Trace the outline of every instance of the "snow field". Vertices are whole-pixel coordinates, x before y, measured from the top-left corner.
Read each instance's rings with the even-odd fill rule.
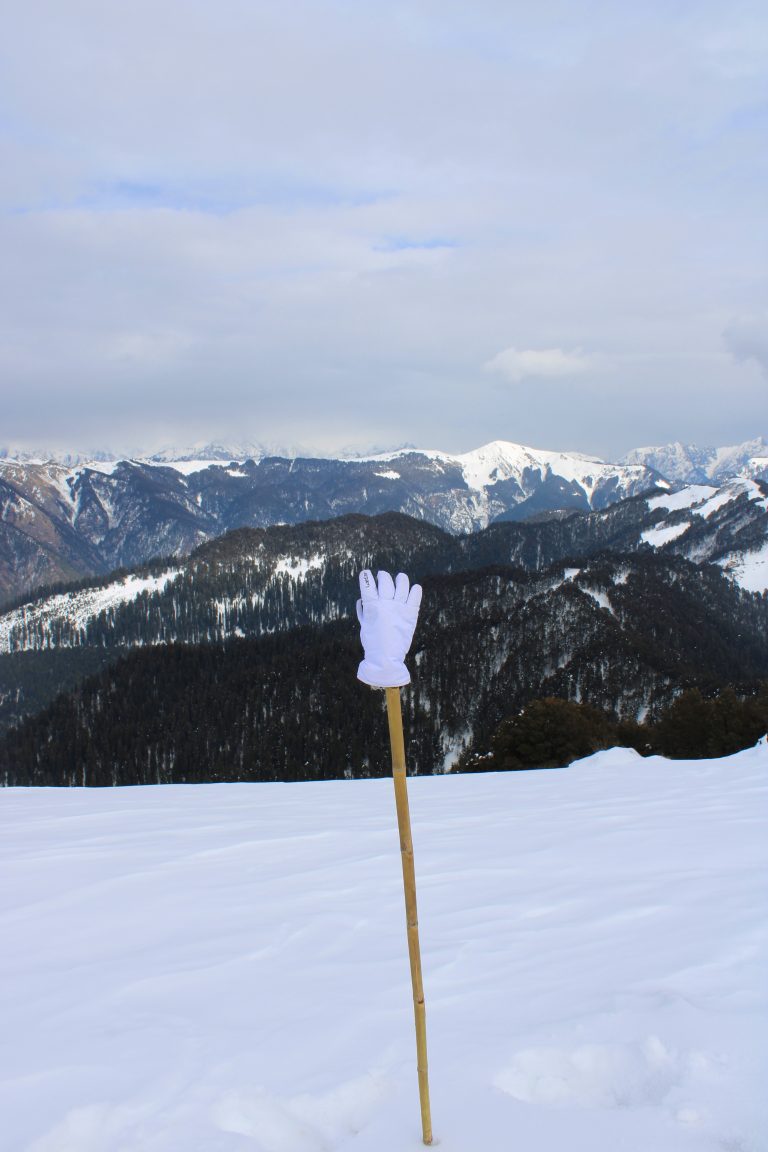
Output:
[[[706,485],[689,485],[678,491],[649,498],[647,502],[650,509],[662,508],[668,511],[677,511],[683,509],[688,509],[703,502],[714,495],[717,491],[717,487]]]
[[[649,544],[654,547],[660,547],[676,539],[687,531],[690,526],[690,522],[686,522],[678,524],[657,527],[644,531],[640,537],[641,541]]]
[[[768,539],[761,547],[749,552],[733,553],[725,559],[718,562],[732,579],[736,581],[745,590],[753,592],[768,592]]]
[[[421,1148],[412,1015],[397,832],[390,780],[279,785],[217,785],[94,790],[12,789],[0,792],[0,1019],[0,1148],[5,1152],[414,1152]],[[768,1053],[766,964],[766,745],[720,761],[672,763],[622,750],[604,752],[561,771],[417,778],[409,781],[419,894],[434,1128],[440,1152],[705,1152],[761,1152],[768,1147],[768,1118],[763,1083]]]

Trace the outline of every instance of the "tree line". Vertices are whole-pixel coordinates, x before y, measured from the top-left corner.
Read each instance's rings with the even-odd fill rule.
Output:
[[[622,720],[592,705],[551,697],[533,701],[517,715],[504,719],[493,735],[488,752],[466,751],[457,766],[462,771],[521,770],[564,767],[576,760],[615,746],[632,748],[644,756],[659,755],[672,759],[699,759],[723,757],[753,746],[768,733],[768,682],[764,682],[756,689],[741,699],[732,688],[726,688],[709,699],[697,688],[684,691],[653,720],[642,722]]]

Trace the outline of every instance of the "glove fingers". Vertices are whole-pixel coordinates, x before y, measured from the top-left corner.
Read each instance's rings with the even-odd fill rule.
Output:
[[[395,596],[395,587],[391,575],[385,571],[379,571],[377,575],[378,583],[378,595],[380,599],[393,600]]]
[[[378,599],[378,593],[375,580],[370,569],[366,569],[361,572],[359,576],[359,581],[362,601],[366,601]]]
[[[363,603],[361,599],[358,599],[356,603],[356,610],[359,623],[362,625],[363,621]]]
[[[411,587],[407,601],[408,607],[412,609],[412,610],[417,613],[422,599],[422,588],[420,584],[416,584]]]
[[[394,594],[394,600],[404,603],[408,602],[409,580],[407,574],[401,572],[397,574],[395,581]]]

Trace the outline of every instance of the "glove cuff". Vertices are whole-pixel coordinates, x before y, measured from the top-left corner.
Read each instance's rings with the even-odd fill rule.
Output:
[[[384,688],[405,686],[411,681],[410,675],[404,661],[390,660],[375,662],[364,658],[358,667],[357,678],[370,686]]]

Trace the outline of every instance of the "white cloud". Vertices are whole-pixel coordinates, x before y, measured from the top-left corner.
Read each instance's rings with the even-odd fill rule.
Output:
[[[503,376],[515,384],[527,378],[544,378],[555,379],[582,374],[593,368],[595,364],[594,359],[584,354],[581,350],[565,351],[559,348],[519,350],[513,346],[500,352],[484,365],[486,370]]]
[[[149,412],[166,439],[246,436],[321,447],[411,441],[461,451],[498,436],[543,446],[561,444],[603,454],[676,438],[735,443],[764,431],[764,379],[723,352],[725,319],[764,309],[762,255],[755,243],[765,216],[765,3],[615,6],[578,1],[416,0],[390,5],[222,0],[215,6],[178,0],[137,0],[108,6],[97,0],[37,0],[12,6],[0,47],[0,170],[0,390],[4,436],[100,443],[119,431],[142,443]],[[529,389],[525,404],[498,380],[572,378],[591,383],[582,390]],[[768,359],[749,335],[737,330],[729,345],[736,356]]]

